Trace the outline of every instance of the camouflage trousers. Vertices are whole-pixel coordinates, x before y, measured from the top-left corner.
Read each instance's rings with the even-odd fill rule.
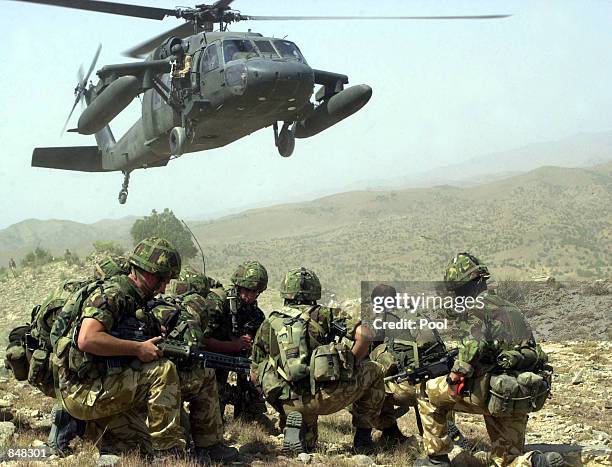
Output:
[[[447,418],[450,411],[483,415],[492,446],[490,457],[491,464],[497,467],[526,467],[531,466],[532,451],[523,455],[526,428],[528,416],[523,414],[505,417],[491,416],[486,407],[486,396],[488,388],[488,376],[472,379],[472,393],[465,396],[452,396],[445,377],[440,377],[427,382],[426,387],[427,400],[419,397],[418,403],[424,430],[423,441],[426,454],[430,456],[448,454],[451,450],[453,445],[446,429]]]
[[[185,448],[184,432],[180,424],[180,412],[181,398],[178,373],[174,364],[168,360],[162,359],[148,363],[143,363],[139,371],[128,367],[118,373],[87,381],[66,381],[60,377],[60,389],[64,406],[74,418],[89,421],[88,434],[101,438],[100,449],[107,452],[122,452],[132,450],[139,450],[147,454],[153,453],[152,439],[156,440],[155,449]]]
[[[417,403],[416,388],[412,385],[405,381],[400,383],[390,381],[385,383],[385,397],[379,420],[379,425],[375,428],[382,429],[388,428],[396,423],[396,406],[406,410],[410,407],[414,407]]]
[[[289,412],[296,411],[302,413],[305,435],[305,443],[308,450],[314,449],[318,438],[318,416],[333,414],[351,405],[352,423],[355,428],[374,428],[380,424],[378,420],[385,396],[385,392],[382,367],[373,361],[364,361],[356,368],[357,372],[354,381],[332,383],[319,388],[314,395],[306,394],[300,399],[278,401],[282,406],[283,411],[281,425]]]
[[[196,447],[209,447],[223,441],[223,427],[219,405],[217,383],[214,370],[206,368],[195,367],[191,369],[179,370],[180,385],[182,398],[187,404],[189,409],[189,433]]]

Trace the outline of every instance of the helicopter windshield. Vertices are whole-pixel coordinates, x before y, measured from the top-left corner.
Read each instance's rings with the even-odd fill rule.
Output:
[[[224,40],[223,43],[224,59],[226,63],[234,60],[251,58],[259,55],[253,44],[252,44],[250,40],[245,40],[234,39],[230,40]]]
[[[254,42],[261,55],[266,58],[279,58],[278,54],[269,40],[255,40]]]
[[[282,58],[294,59],[305,63],[305,60],[298,48],[295,44],[289,41],[285,40],[274,40],[273,43]]]

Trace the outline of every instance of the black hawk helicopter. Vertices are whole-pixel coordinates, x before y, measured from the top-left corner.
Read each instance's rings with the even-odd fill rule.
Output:
[[[226,30],[229,24],[247,20],[455,19],[486,19],[503,18],[509,15],[364,17],[346,16],[258,16],[246,15],[230,8],[231,0],[219,0],[211,5],[201,4],[191,8],[168,9],[93,0],[18,0],[18,1],[158,20],[173,16],[186,22],[127,51],[126,55],[135,58],[148,54],[144,61],[107,65],[97,71],[98,84],[89,81],[100,52],[99,47],[87,73],[81,77],[75,89],[75,100],[63,130],[64,131],[77,104],[84,100],[87,106],[79,118],[77,127],[68,131],[95,136],[97,146],[57,147],[34,148],[31,166],[91,172],[122,171],[124,179],[118,200],[123,205],[127,199],[130,174],[134,169],[166,166],[170,160],[183,154],[222,147],[264,127],[273,126],[275,144],[281,156],[288,157],[293,153],[296,138],[308,138],[334,125],[362,108],[370,100],[372,89],[364,84],[347,87],[347,75],[311,68],[296,44],[287,40],[264,36],[254,32],[235,32]],[[108,124],[137,97],[142,94],[141,118],[116,142]],[[321,85],[315,94],[315,85]]]

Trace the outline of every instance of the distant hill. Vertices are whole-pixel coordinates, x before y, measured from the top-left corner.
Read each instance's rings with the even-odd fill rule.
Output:
[[[48,249],[55,255],[63,254],[67,247],[79,254],[90,251],[92,242],[96,240],[114,240],[127,247],[131,245],[129,231],[136,217],[124,217],[126,218],[101,220],[93,224],[86,224],[64,220],[44,220],[30,219],[20,222],[0,231],[0,265],[6,265],[9,258],[13,257],[18,260],[24,255],[38,246]]]
[[[603,132],[599,133],[581,133],[559,140],[534,143],[515,149],[488,154],[457,163],[407,175],[399,175],[388,179],[366,180],[351,184],[350,189],[376,188],[383,189],[409,187],[425,187],[446,184],[456,186],[472,186],[511,177],[543,166],[572,167],[585,168],[612,161],[612,132]]]
[[[361,280],[390,280],[437,279],[450,257],[460,251],[471,251],[489,264],[497,276],[524,278],[544,272],[560,279],[607,277],[612,276],[612,162],[587,169],[546,167],[486,184],[462,188],[445,185],[435,187],[380,191],[355,191],[325,197],[309,202],[285,204],[251,210],[208,222],[190,223],[205,252],[208,272],[226,281],[237,263],[256,257],[269,269],[272,286],[277,287],[282,273],[292,267],[303,265],[313,268],[319,275],[326,289],[355,297]],[[16,256],[40,244],[58,254],[69,248],[78,252],[82,249],[88,250],[95,239],[116,240],[129,247],[129,230],[134,219],[127,218],[88,225],[65,221],[24,221],[0,232],[0,249],[5,265],[7,254]]]
[[[589,169],[543,167],[527,173],[480,186],[465,188],[446,186],[377,192],[373,191],[351,192],[330,196],[313,201],[256,209],[193,227],[206,253],[209,272],[226,278],[237,263],[248,258],[258,258],[270,269],[272,282],[279,282],[281,272],[300,264],[313,268],[329,288],[354,295],[360,280],[436,279],[440,277],[442,269],[452,255],[459,251],[470,250],[489,263],[495,272],[502,276],[525,277],[544,271],[560,278],[603,277],[612,274],[612,162]]]

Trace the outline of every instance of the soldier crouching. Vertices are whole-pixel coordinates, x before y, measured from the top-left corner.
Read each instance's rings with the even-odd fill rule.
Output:
[[[75,418],[88,421],[102,436],[101,451],[111,452],[137,450],[148,455],[153,454],[152,435],[156,440],[156,449],[163,452],[182,452],[185,448],[185,436],[180,423],[181,394],[179,376],[174,364],[161,356],[161,352],[155,344],[162,337],[154,337],[143,342],[122,339],[110,335],[123,319],[134,318],[141,322],[147,335],[160,336],[157,320],[144,311],[147,300],[163,290],[170,279],[177,276],[180,270],[181,259],[176,249],[163,239],[153,237],[141,241],[130,256],[131,274],[121,275],[89,285],[87,294],[77,293],[64,307],[52,330],[52,340],[59,384],[58,395],[67,411]],[[137,360],[140,365],[132,365]]]

